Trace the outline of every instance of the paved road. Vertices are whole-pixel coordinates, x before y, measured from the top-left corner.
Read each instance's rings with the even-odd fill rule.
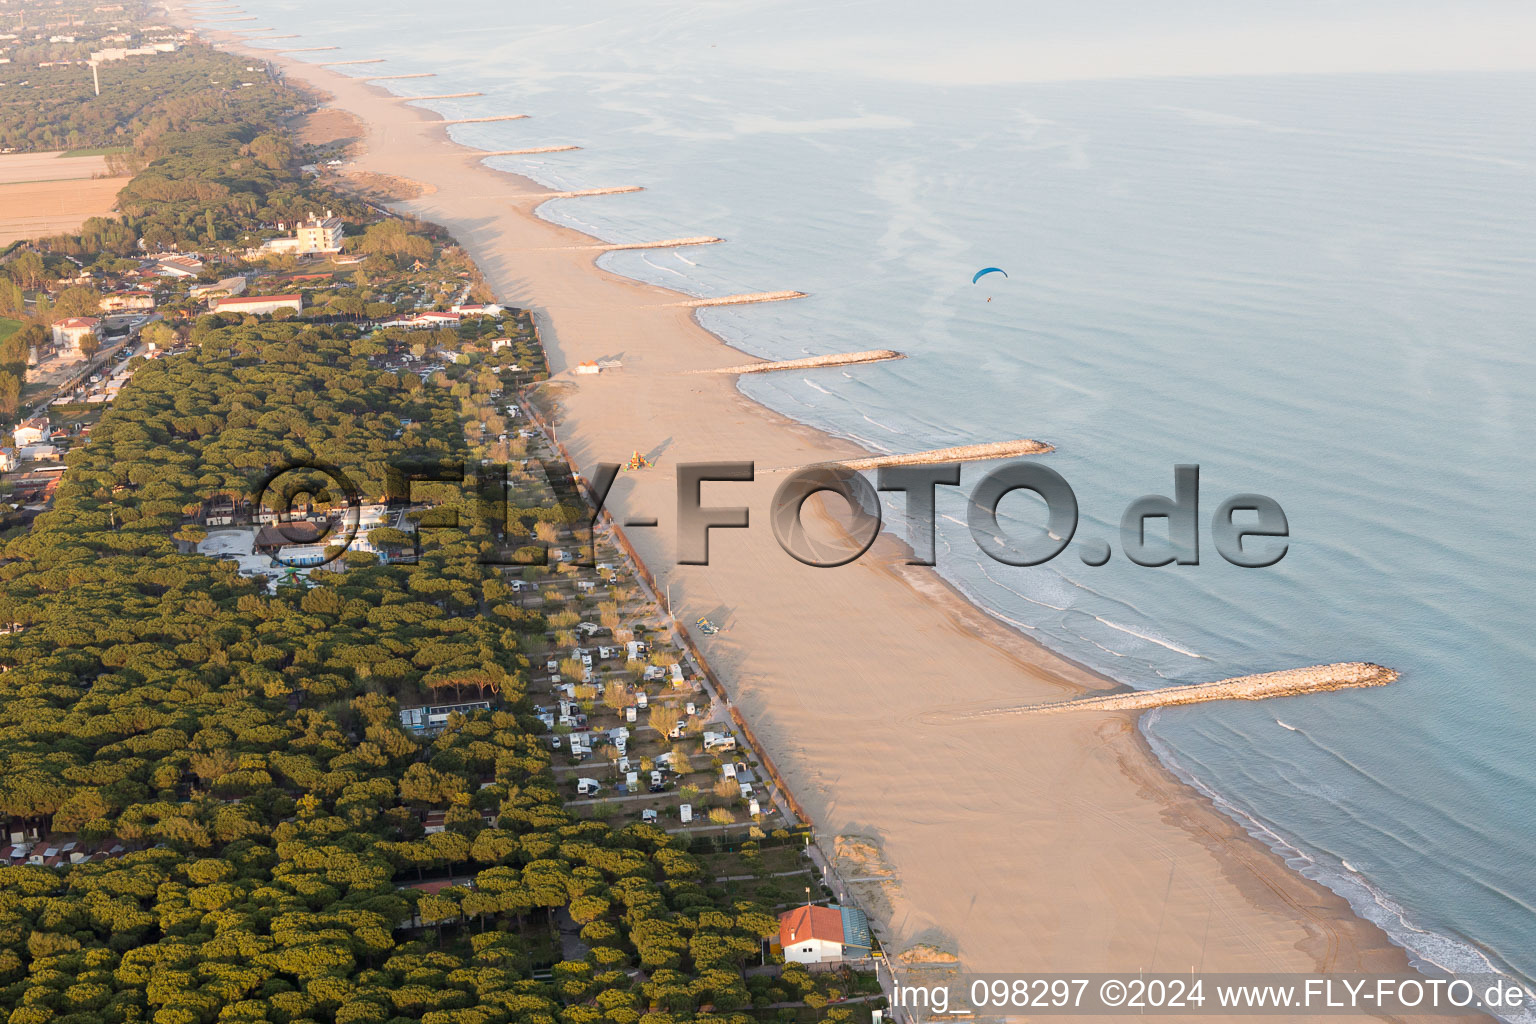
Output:
[[[569,914],[567,907],[562,907],[555,913],[555,920],[560,936],[563,959],[567,961],[581,961],[585,959],[590,947],[580,939],[580,928]]]

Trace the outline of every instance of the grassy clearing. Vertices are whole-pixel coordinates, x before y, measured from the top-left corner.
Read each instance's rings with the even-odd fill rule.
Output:
[[[132,147],[124,146],[105,146],[76,149],[61,152],[61,158],[104,156],[116,153],[127,153]]]

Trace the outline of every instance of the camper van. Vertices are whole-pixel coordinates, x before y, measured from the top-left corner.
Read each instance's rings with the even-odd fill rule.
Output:
[[[750,782],[740,781],[739,783],[740,795],[744,798],[751,800],[755,803],[754,794],[754,788]]]
[[[761,814],[761,809],[758,800],[754,797],[749,800],[749,815],[755,818]]]
[[[629,793],[634,793],[638,792],[639,784],[639,773],[636,771],[625,771],[626,788]],[[652,773],[653,777],[657,773]]]
[[[657,822],[659,817],[658,811],[654,809],[646,809],[642,811],[642,823],[653,824]]]
[[[559,664],[557,660],[548,660],[546,663],[546,670],[551,673],[555,673],[558,672]]]
[[[685,681],[681,664],[675,662],[671,667],[671,673],[672,681],[674,686],[681,686],[685,685]]]
[[[657,770],[653,770],[650,774],[650,788],[651,792],[661,792],[664,788],[664,778],[661,771]]]
[[[601,788],[600,784],[597,780],[588,778],[582,778],[577,780],[577,794],[583,796],[592,796],[599,792]]]
[[[705,751],[720,750],[736,750],[736,738],[726,733],[707,731],[703,735],[703,743]]]
[[[648,708],[648,696],[643,690],[636,693],[636,701],[638,708],[643,709]]]
[[[722,776],[727,779],[736,779],[736,774],[735,764],[727,762],[721,766]]]
[[[681,804],[679,808],[679,813],[680,821],[684,824],[689,824],[692,820],[692,808],[690,804]]]
[[[687,716],[691,717],[697,714],[696,706],[694,702],[685,702],[685,712]]]
[[[626,722],[633,723],[637,722],[637,710],[635,706],[631,705],[625,708],[625,718]]]

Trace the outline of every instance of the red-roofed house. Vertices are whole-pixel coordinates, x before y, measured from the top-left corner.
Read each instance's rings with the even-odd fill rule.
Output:
[[[100,320],[93,317],[72,317],[52,323],[52,336],[55,347],[71,350],[80,350],[82,341],[87,338],[96,336]]]
[[[21,448],[42,443],[51,436],[51,426],[47,417],[33,417],[17,425],[13,430],[13,440],[17,448]]]
[[[283,295],[249,296],[215,298],[210,300],[210,309],[215,312],[260,315],[270,314],[280,309],[289,309],[295,312],[302,312],[302,294],[284,294]]]
[[[779,921],[779,940],[787,962],[818,963],[843,959],[843,916],[837,908],[814,906],[802,906],[782,914]]]

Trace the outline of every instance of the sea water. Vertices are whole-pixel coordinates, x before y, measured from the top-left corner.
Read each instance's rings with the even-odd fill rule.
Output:
[[[614,242],[718,234],[726,245],[607,254],[607,268],[699,295],[800,288],[803,301],[704,311],[703,322],[740,348],[771,359],[890,346],[909,355],[903,362],[746,378],[742,390],[779,411],[882,452],[1034,436],[1059,446],[1047,462],[1072,484],[1083,512],[1078,537],[1111,541],[1110,564],[1088,568],[1071,547],[1050,564],[1024,570],[989,561],[969,538],[958,493],[940,504],[940,570],[977,603],[1064,654],[1140,688],[1340,660],[1375,660],[1403,671],[1393,687],[1257,704],[1221,704],[1148,715],[1143,728],[1164,760],[1309,875],[1332,887],[1422,961],[1469,973],[1495,966],[1536,980],[1536,759],[1532,755],[1536,607],[1529,509],[1536,505],[1536,137],[1536,75],[1513,73],[1218,76],[1041,82],[970,80],[927,20],[885,19],[874,37],[857,30],[880,9],[869,5],[630,3],[511,5],[455,0],[422,6],[247,0],[245,9],[306,45],[339,46],[309,59],[388,58],[351,74],[436,72],[436,78],[389,83],[402,95],[481,91],[484,97],[430,103],[451,118],[522,112],[531,119],[455,127],[456,140],[489,150],[575,143],[579,151],[491,161],[560,189],[644,185],[645,193],[551,202],[542,215]],[[1172,492],[1175,464],[1201,465],[1201,565],[1144,568],[1120,553],[1119,514],[1138,495]],[[1207,518],[1224,497],[1248,491],[1274,497],[1290,519],[1289,553],[1272,569],[1237,569],[1212,549]],[[1007,499],[1004,521],[1023,531],[1040,517],[1024,498]]]

